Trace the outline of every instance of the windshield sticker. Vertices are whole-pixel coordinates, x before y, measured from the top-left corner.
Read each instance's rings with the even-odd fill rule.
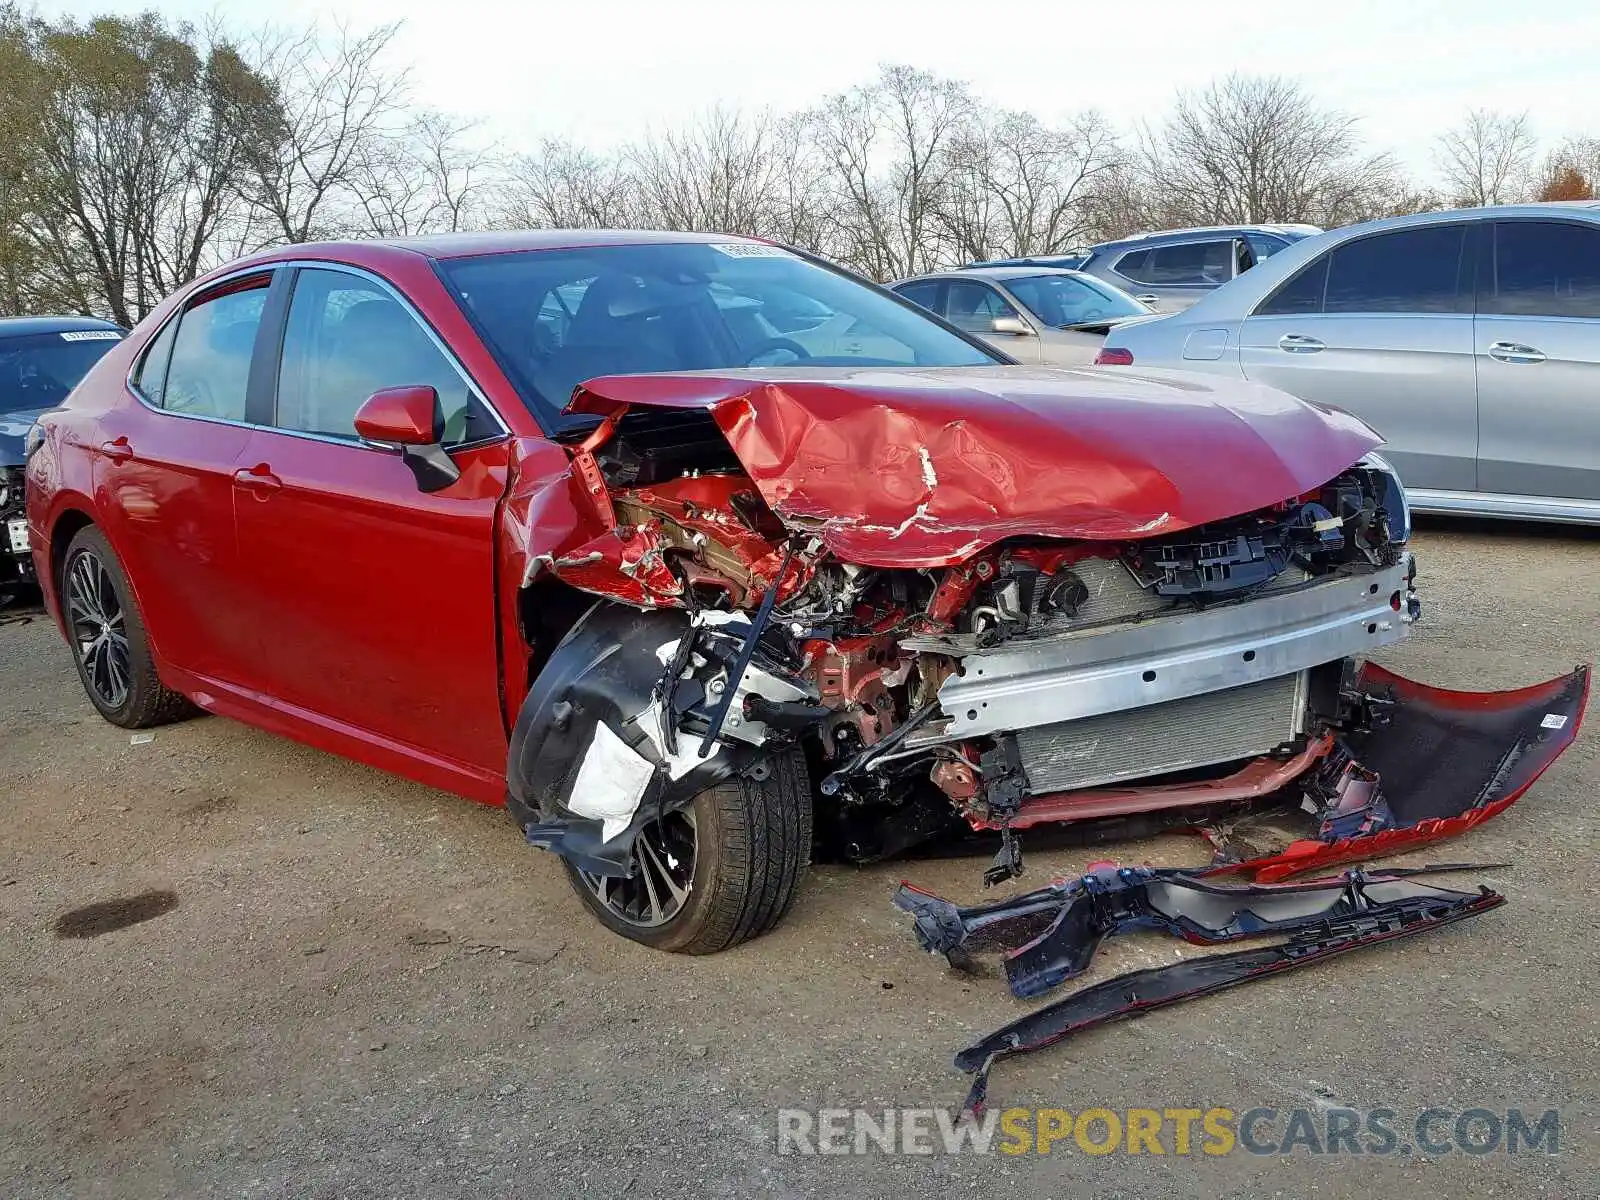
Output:
[[[763,243],[710,243],[711,248],[731,257],[738,258],[792,258],[796,257],[793,253],[779,246]]]
[[[59,333],[62,340],[71,342],[92,341],[122,341],[122,334],[116,331],[108,330],[89,330],[87,331],[70,331]]]

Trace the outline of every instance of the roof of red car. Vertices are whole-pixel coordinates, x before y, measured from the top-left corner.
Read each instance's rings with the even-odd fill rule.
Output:
[[[570,230],[541,229],[442,234],[414,238],[349,240],[278,247],[264,256],[270,258],[301,257],[342,259],[392,249],[408,250],[438,259],[522,251],[649,243],[720,242],[756,240],[737,235],[653,230]]]

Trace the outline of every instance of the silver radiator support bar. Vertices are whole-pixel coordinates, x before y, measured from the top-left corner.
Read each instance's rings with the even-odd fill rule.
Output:
[[[941,730],[913,741],[942,741],[1005,732],[1157,704],[1287,675],[1396,642],[1409,632],[1405,601],[1412,560],[1407,552],[1394,567],[1328,579],[1281,591],[1262,591],[1246,601],[1032,640],[1020,639],[963,657],[963,674],[951,677],[940,687],[939,700],[950,720]],[[1390,599],[1401,595],[1401,611],[1395,611]]]

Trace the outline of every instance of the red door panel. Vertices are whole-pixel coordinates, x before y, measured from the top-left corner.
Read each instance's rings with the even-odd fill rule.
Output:
[[[494,512],[506,485],[505,443],[454,453],[462,477],[445,490],[424,495],[398,453],[259,428],[252,433],[231,488],[248,596],[243,609],[258,632],[260,686],[268,696],[307,719],[402,745],[418,757],[498,774],[504,771],[506,738],[499,700],[495,572]]]
[[[130,404],[108,411],[101,420],[102,445],[95,451],[96,506],[137,593],[141,609],[162,662],[197,675],[242,684],[247,683],[249,651],[254,650],[254,632],[241,622],[241,580],[233,519],[232,473],[250,433],[240,426],[189,419]]]

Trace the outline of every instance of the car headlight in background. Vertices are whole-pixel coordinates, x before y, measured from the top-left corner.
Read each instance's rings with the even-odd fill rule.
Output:
[[[1411,514],[1405,490],[1397,471],[1389,461],[1377,453],[1368,453],[1356,464],[1372,473],[1382,505],[1389,519],[1391,540],[1400,545],[1408,542],[1412,527]]]

